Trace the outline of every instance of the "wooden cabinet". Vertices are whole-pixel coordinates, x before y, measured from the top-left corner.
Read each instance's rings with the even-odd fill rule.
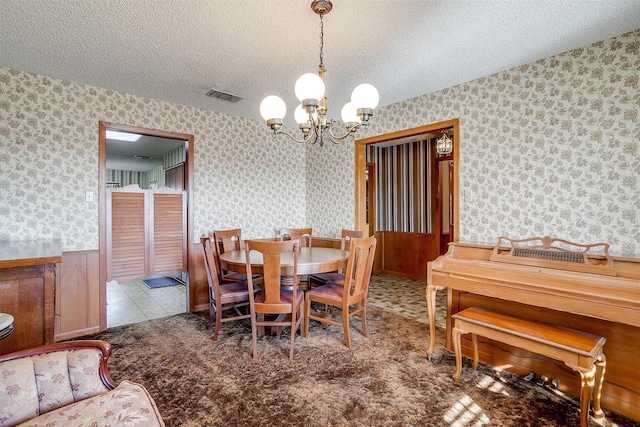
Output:
[[[14,331],[10,336],[0,342],[0,355],[32,347],[54,343],[54,308],[56,276],[56,263],[62,262],[61,245],[59,240],[51,241],[0,242],[0,312],[8,313],[14,317]]]

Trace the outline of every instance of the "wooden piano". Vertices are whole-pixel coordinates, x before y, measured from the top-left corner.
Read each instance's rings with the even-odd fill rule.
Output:
[[[636,420],[640,419],[640,259],[610,257],[607,244],[583,245],[548,237],[515,240],[500,236],[496,245],[486,245],[454,242],[450,244],[448,252],[427,265],[427,281],[426,294],[430,333],[427,355],[431,359],[436,345],[435,321],[436,291],[447,288],[446,348],[451,349],[452,315],[473,305],[514,316],[569,327],[602,336],[607,339],[604,349],[607,359],[607,368],[602,393],[602,406]],[[541,375],[557,380],[558,390],[577,396],[580,391],[580,378],[558,361],[492,341],[479,338],[480,360],[521,375],[534,371],[537,379]],[[471,342],[463,340],[463,354],[471,356]]]

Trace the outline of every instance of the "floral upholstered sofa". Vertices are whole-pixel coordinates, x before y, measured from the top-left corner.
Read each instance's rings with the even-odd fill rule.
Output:
[[[103,341],[84,340],[47,345],[0,356],[0,426],[102,426],[124,425],[129,426],[165,426],[152,397],[143,386],[126,380],[115,386],[107,370],[107,361],[111,352],[111,345]]]

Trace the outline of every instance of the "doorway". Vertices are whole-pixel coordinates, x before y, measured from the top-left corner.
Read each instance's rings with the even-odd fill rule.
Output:
[[[370,197],[367,179],[367,147],[371,145],[386,146],[395,145],[401,142],[430,139],[440,134],[442,130],[450,129],[453,137],[453,151],[446,162],[448,183],[447,195],[440,195],[451,201],[445,204],[435,201],[435,195],[429,196],[433,198],[432,222],[428,232],[389,232],[376,229],[375,234],[379,243],[377,253],[375,271],[388,273],[421,281],[426,281],[426,263],[436,258],[441,254],[441,250],[451,241],[457,241],[459,217],[458,206],[458,178],[457,174],[459,154],[459,119],[447,121],[377,136],[356,141],[355,159],[356,163],[356,229],[368,231],[368,210],[374,209],[369,203],[381,201]],[[427,178],[434,187],[445,183],[432,172]],[[446,224],[449,228],[449,233],[441,232],[445,224],[442,217],[444,210],[450,220]]]
[[[108,233],[108,217],[110,210],[107,186],[115,185],[108,180],[107,167],[107,131],[117,131],[155,138],[159,141],[178,141],[184,146],[184,179],[183,183],[185,204],[185,231],[183,235],[183,243],[186,260],[184,274],[181,275],[186,287],[184,302],[184,306],[187,311],[194,311],[194,290],[189,282],[189,271],[194,271],[192,248],[189,237],[193,235],[193,197],[192,193],[193,175],[193,149],[194,139],[193,135],[165,131],[104,122],[99,122],[99,227],[100,247],[99,251],[100,261],[100,330],[107,329],[107,286],[109,265],[108,254],[111,248]],[[165,181],[162,176],[159,180],[157,176],[142,185],[152,189],[159,185],[159,181]],[[147,190],[141,189],[142,193]],[[147,160],[138,155],[143,158],[138,160]]]

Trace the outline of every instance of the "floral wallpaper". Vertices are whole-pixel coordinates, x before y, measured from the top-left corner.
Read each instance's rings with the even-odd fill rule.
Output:
[[[520,238],[549,235],[581,243],[607,242],[612,255],[640,257],[640,29],[611,39],[379,109],[361,138],[412,128],[456,118],[460,118],[460,160],[459,164],[460,192],[460,241],[496,244],[498,235]],[[315,150],[307,150],[308,183],[307,219],[309,223],[329,229],[338,225],[323,214],[322,206],[338,206],[353,218],[353,172],[347,166],[353,162],[353,147],[330,148],[324,151],[332,153],[332,162],[322,161],[322,154]],[[341,194],[331,193],[336,188],[344,189]],[[329,176],[341,177],[331,183]]]
[[[460,118],[460,240],[494,243],[500,233],[514,238],[549,235],[580,242],[609,242],[612,254],[640,257],[640,136],[639,111],[640,30],[423,96],[379,108],[369,127],[357,136],[363,138],[451,119]],[[105,121],[195,135],[194,196],[194,240],[213,229],[242,227],[244,237],[273,236],[278,227],[313,226],[315,235],[337,236],[340,229],[354,226],[354,143],[308,147],[271,137],[264,123],[0,67],[0,240],[34,239],[44,237],[62,238],[64,251],[98,249],[98,203],[84,201],[85,191],[98,191],[98,121]]]
[[[98,123],[103,121],[190,134],[194,134],[194,242],[203,234],[219,228],[241,227],[245,237],[275,236],[274,230],[280,227],[305,225],[305,192],[304,147],[272,138],[263,123],[75,83],[0,67],[0,187],[2,191],[0,202],[0,240],[30,240],[44,238],[60,238],[64,251],[97,249],[99,245],[97,196],[93,202],[85,202],[85,191],[98,192]]]

